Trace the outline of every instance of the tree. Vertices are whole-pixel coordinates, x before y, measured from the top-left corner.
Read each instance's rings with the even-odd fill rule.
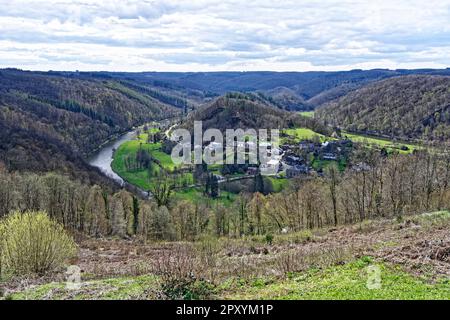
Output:
[[[255,177],[254,180],[254,192],[264,193],[265,189],[264,186],[264,182],[263,178],[261,174],[258,169],[258,172]]]
[[[175,205],[171,211],[173,222],[176,232],[177,239],[182,240],[186,240],[193,241],[198,234],[197,222],[196,215],[195,205],[188,201],[180,201]]]
[[[194,168],[193,178],[195,183],[200,183],[204,180],[205,176],[205,175],[208,171],[207,168],[207,164],[203,161],[202,160],[202,164],[196,164]]]
[[[205,195],[210,195],[211,187],[211,176],[209,173],[206,175],[205,184],[205,192],[204,190]]]
[[[126,233],[126,223],[124,218],[125,214],[124,211],[123,204],[118,193],[111,198],[110,204],[110,219],[111,231],[111,235],[119,236],[120,237],[124,237]]]
[[[326,168],[326,179],[328,186],[329,191],[331,200],[332,201],[333,211],[334,224],[336,227],[338,223],[337,202],[337,192],[339,181],[339,171],[336,165],[332,164]]]
[[[137,234],[142,237],[146,240],[174,240],[173,232],[173,228],[171,219],[170,214],[168,210],[165,206],[158,207],[151,202],[147,201],[143,201],[140,205],[139,215],[138,217]]]
[[[83,222],[83,230],[88,234],[94,236],[103,236],[107,234],[108,230],[108,224],[105,199],[101,187],[94,185],[90,190],[88,197],[86,201],[86,205]]]
[[[235,208],[233,211],[235,212],[234,227],[234,234],[237,236],[241,236],[241,237],[245,234],[245,230],[248,222],[248,215],[247,213],[248,211],[249,195],[244,193],[240,193],[238,197],[234,203]]]
[[[170,198],[172,194],[174,184],[167,173],[163,172],[156,178],[152,179],[152,185],[150,191],[157,203],[159,207],[168,205]]]
[[[219,183],[217,176],[213,174],[211,174],[210,183],[211,188],[211,192],[210,194],[212,198],[218,198],[220,194],[220,190]]]
[[[249,210],[251,219],[250,220],[250,233],[260,235],[264,233],[263,222],[263,214],[265,210],[266,200],[264,196],[258,192],[254,194],[252,199],[249,204]]]

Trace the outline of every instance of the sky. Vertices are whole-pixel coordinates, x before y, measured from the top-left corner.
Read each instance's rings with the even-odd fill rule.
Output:
[[[322,70],[326,71],[383,68],[450,68],[450,0],[373,0],[269,1],[202,0],[194,1],[156,0],[141,1],[129,0],[114,1],[92,0],[0,0],[0,68],[11,67],[30,70],[131,71],[310,71]]]

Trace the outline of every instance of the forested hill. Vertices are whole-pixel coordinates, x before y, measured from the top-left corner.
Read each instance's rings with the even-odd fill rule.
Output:
[[[381,81],[367,86],[353,92],[334,102],[328,104],[316,111],[316,117],[348,130],[378,134],[401,138],[414,139],[429,139],[443,141],[449,141],[450,137],[450,77],[444,76],[404,76]]]
[[[224,132],[227,129],[279,129],[297,126],[307,127],[319,132],[324,132],[327,128],[314,119],[300,116],[299,114],[279,109],[264,98],[257,94],[229,93],[216,99],[208,105],[201,108],[190,114],[183,126],[192,129],[194,121],[202,121],[203,129],[216,128]]]
[[[165,118],[180,112],[180,109],[124,85],[117,81],[92,79],[80,79],[14,70],[0,70],[0,162],[4,162],[9,169],[16,170],[48,171],[61,170],[72,174],[90,170],[82,159],[111,136],[128,130],[134,126],[150,120]]]

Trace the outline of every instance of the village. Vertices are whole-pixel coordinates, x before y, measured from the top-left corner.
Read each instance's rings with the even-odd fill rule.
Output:
[[[284,139],[282,144],[274,148],[270,142],[259,142],[259,149],[267,149],[269,158],[267,162],[259,165],[255,163],[257,158],[258,143],[250,141],[242,142],[235,142],[235,151],[240,149],[244,150],[245,158],[245,163],[237,165],[233,164],[231,170],[228,164],[222,165],[221,174],[216,175],[219,181],[225,181],[227,175],[232,175],[238,172],[249,177],[252,177],[260,173],[278,179],[292,179],[301,176],[305,176],[313,174],[323,175],[323,169],[328,165],[335,163],[339,168],[344,169],[353,148],[353,143],[351,139],[344,138],[322,141],[318,138],[314,137],[311,139],[306,139],[298,141],[293,141],[288,139]],[[216,142],[212,142],[203,147],[209,151],[222,148],[222,144]]]
[[[150,123],[136,129],[134,141],[124,144],[117,154],[113,163],[115,169],[149,195],[161,179],[169,178],[177,197],[189,199],[202,197],[217,199],[231,203],[235,196],[243,192],[278,193],[292,185],[293,180],[325,176],[327,167],[333,166],[342,173],[348,168],[355,171],[366,171],[371,168],[366,162],[356,160],[354,156],[357,150],[375,150],[387,156],[390,152],[414,152],[404,145],[390,141],[376,141],[365,136],[358,136],[336,130],[329,136],[322,135],[305,128],[282,130],[278,142],[247,135],[240,139],[235,138],[231,145],[223,144],[224,139],[212,138],[202,142],[201,147],[192,147],[191,140],[176,139],[172,134],[177,125],[176,119],[162,124]],[[187,160],[187,163],[174,163],[173,152],[178,153],[179,159]],[[197,151],[201,151],[201,164],[195,161]],[[189,157],[184,156],[185,151],[189,152]],[[263,159],[265,153],[267,158]]]

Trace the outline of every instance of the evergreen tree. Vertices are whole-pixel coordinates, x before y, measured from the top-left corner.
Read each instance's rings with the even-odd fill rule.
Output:
[[[216,198],[219,197],[220,190],[219,188],[219,184],[217,176],[213,174],[211,174],[210,183],[211,192],[210,193],[212,198]]]
[[[260,172],[258,172],[254,179],[254,192],[264,193],[265,189],[264,188],[264,180]]]
[[[209,174],[206,175],[205,186],[205,194],[208,195],[210,194],[211,186],[211,178]]]

